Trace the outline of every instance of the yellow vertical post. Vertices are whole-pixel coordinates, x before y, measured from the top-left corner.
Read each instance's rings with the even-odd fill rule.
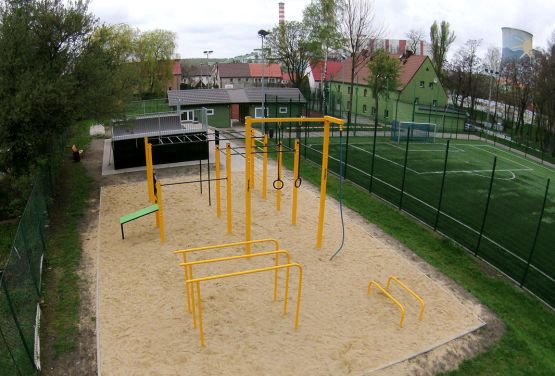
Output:
[[[329,141],[330,127],[330,121],[328,115],[324,119],[324,137],[322,155],[322,162],[320,196],[319,213],[318,222],[317,239],[316,246],[319,250],[322,245],[322,241],[326,196],[328,168]]]
[[[151,162],[151,158],[148,145],[149,145],[147,137],[144,137],[145,157],[145,163],[147,182],[147,189],[148,197],[149,201],[152,201],[152,185]]]
[[[221,202],[220,181],[220,150],[218,145],[216,145],[215,148],[216,180],[216,207],[217,217],[221,219]]]
[[[294,225],[296,224],[297,210],[298,186],[299,170],[300,140],[298,139],[295,140],[294,171],[294,181],[293,185],[292,206],[292,224]]]
[[[252,189],[250,172],[251,154],[251,124],[252,120],[250,116],[246,117],[245,126],[245,170],[245,240],[249,241],[251,237],[251,189]],[[250,243],[245,245],[246,254],[250,254]]]
[[[158,205],[158,209],[157,213],[159,226],[160,236],[160,241],[163,242],[165,241],[163,214],[162,194],[160,182],[158,181],[156,184],[157,193],[157,197],[156,200]]]
[[[267,182],[267,176],[268,148],[268,135],[266,134],[264,135],[263,156],[263,166],[262,187],[262,198],[266,200],[267,186],[266,188]]]
[[[230,145],[231,144],[227,143],[226,148],[226,198],[227,220],[227,228],[228,234],[232,234],[232,195],[231,188],[232,184],[231,167],[231,150]]]
[[[154,188],[153,171],[152,150],[152,144],[149,143],[147,146],[149,157],[149,173],[148,171],[149,176],[150,198],[151,203],[154,203],[155,201]]]
[[[250,166],[251,182],[251,186],[254,190],[255,182],[255,165],[256,157],[255,153],[256,151],[256,147],[254,135],[254,129],[251,129],[251,157]]]
[[[278,179],[283,179],[281,178],[282,174],[282,145],[281,140],[278,144],[278,169],[277,176],[278,174]],[[281,188],[283,187],[283,183],[279,183],[277,184],[281,184],[280,189],[276,189],[276,208],[279,212],[280,211],[281,207]]]
[[[202,314],[201,299],[200,286],[200,282],[196,282],[197,294],[198,307],[199,321],[199,326],[200,338],[201,346],[204,347],[204,336],[203,329]]]

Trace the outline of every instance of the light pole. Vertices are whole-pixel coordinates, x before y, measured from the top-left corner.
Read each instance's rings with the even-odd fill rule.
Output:
[[[265,78],[264,76],[265,64],[264,43],[264,39],[271,33],[265,30],[261,29],[258,32],[258,34],[261,38],[261,42],[262,64],[262,110],[263,114],[262,117],[264,118],[266,117],[265,104],[265,91],[264,82]]]
[[[207,84],[209,90],[210,88],[210,82],[211,74],[209,66],[209,55],[214,52],[211,50],[206,50],[202,52],[205,54],[206,54],[207,67],[208,77],[207,81],[208,85]]]
[[[490,116],[491,98],[492,86],[492,82],[494,75],[497,76],[499,75],[499,72],[492,69],[487,68],[485,69],[486,73],[490,76],[489,88],[488,103],[487,111],[488,117],[487,116],[488,123],[490,120]]]

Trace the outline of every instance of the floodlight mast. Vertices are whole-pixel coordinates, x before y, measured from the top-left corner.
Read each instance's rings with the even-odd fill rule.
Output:
[[[271,33],[263,29],[258,30],[258,34],[261,38],[261,42],[262,64],[262,110],[263,114],[262,117],[264,118],[266,117],[265,104],[265,87],[264,83],[265,79],[264,74],[265,76],[265,64],[264,43],[264,39]]]
[[[208,89],[210,89],[210,82],[211,74],[209,66],[209,55],[214,52],[211,50],[206,50],[202,52],[204,53],[202,54],[206,54],[207,70],[208,75],[207,82]]]

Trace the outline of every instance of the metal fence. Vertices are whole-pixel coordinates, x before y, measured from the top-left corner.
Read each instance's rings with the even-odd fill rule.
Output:
[[[7,261],[1,270],[0,279],[0,375],[27,375],[36,373],[40,368],[40,354],[39,337],[41,281],[43,258],[46,248],[47,233],[53,186],[53,178],[49,166],[43,166],[38,172],[34,185],[19,223]]]
[[[461,135],[437,133],[433,140],[419,141],[409,138],[400,142],[392,141],[389,132],[360,131],[355,137],[354,131],[343,132],[340,153],[339,130],[335,129],[331,131],[329,171],[338,174],[340,158],[343,163],[343,171],[347,179],[421,221],[436,231],[459,243],[476,256],[480,257],[514,280],[519,286],[528,290],[551,306],[555,308],[555,253],[552,248],[555,243],[555,196],[549,182],[555,175],[555,171],[499,146],[478,133],[475,137],[454,138]],[[301,139],[301,156],[316,163],[321,163],[323,141],[321,127],[299,131],[297,124],[290,124],[280,131],[275,129],[274,134],[282,135],[285,148],[294,144],[295,136]]]

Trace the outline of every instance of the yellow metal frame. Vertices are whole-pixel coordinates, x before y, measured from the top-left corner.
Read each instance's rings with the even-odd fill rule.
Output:
[[[369,283],[367,291],[369,295],[370,293],[371,295],[371,287],[374,285],[379,289],[391,300],[397,305],[398,305],[401,310],[401,315],[400,326],[402,329],[405,316],[405,309],[403,305],[396,299],[385,289],[377,282],[373,280]]]
[[[262,198],[266,200],[267,186],[266,188],[267,182],[267,174],[268,152],[268,135],[266,134],[264,135],[263,146],[263,167],[262,188]]]
[[[301,265],[297,263],[289,263],[289,264],[253,269],[246,270],[230,273],[187,280],[186,283],[190,285],[192,290],[194,284],[196,285],[197,295],[197,300],[196,304],[193,300],[193,312],[196,311],[196,305],[198,306],[199,331],[200,335],[200,341],[201,347],[204,347],[204,336],[202,316],[202,302],[201,297],[200,282],[226,278],[274,270],[275,271],[284,268],[288,270],[292,267],[298,268],[299,272],[299,277],[297,297],[295,320],[294,328],[298,330],[298,325],[299,319],[301,298],[302,282],[302,278],[303,270]],[[193,313],[194,317],[197,314]]]
[[[289,122],[308,123],[324,123],[324,143],[322,153],[322,167],[320,196],[320,206],[318,220],[318,225],[316,247],[321,249],[322,241],[325,207],[327,178],[328,172],[329,141],[330,129],[330,124],[338,124],[341,131],[344,124],[343,120],[327,116],[320,118],[306,118],[302,117],[296,118],[253,118],[249,116],[245,120],[245,146],[246,150],[245,155],[245,239],[250,241],[251,233],[251,194],[252,184],[250,171],[252,160],[252,140],[251,136],[252,124],[259,123],[274,123]]]
[[[200,252],[204,251],[211,250],[236,247],[249,245],[253,244],[270,243],[274,243],[274,250],[279,250],[279,244],[277,240],[271,238],[264,239],[245,241],[222,244],[208,246],[198,247],[186,249],[173,251],[174,254],[183,254],[183,263],[187,263],[187,254],[195,252]],[[189,279],[188,269],[184,267],[185,281]],[[187,296],[189,297],[190,293],[187,286]],[[250,250],[245,252],[246,255],[250,254]],[[188,307],[189,311],[190,311],[190,306]],[[276,276],[277,279],[277,273]]]
[[[221,218],[221,198],[220,175],[220,150],[219,145],[215,145],[215,163],[216,185],[215,189],[216,193],[216,213],[218,218]]]
[[[278,144],[278,156],[277,173],[278,179],[281,179],[282,175],[282,158],[283,146],[281,142],[281,140]],[[281,189],[276,189],[276,207],[277,211],[281,211]],[[283,187],[283,183],[281,183],[282,185]]]
[[[298,190],[297,181],[299,177],[300,147],[300,140],[296,138],[295,142],[295,146],[294,150],[295,154],[294,159],[294,175],[293,184],[292,207],[292,224],[295,225],[297,216],[297,210]]]
[[[189,276],[185,278],[186,281],[194,278],[193,273],[192,266],[195,265],[212,263],[216,262],[231,261],[242,259],[255,257],[270,256],[275,255],[275,266],[279,266],[279,255],[283,254],[287,256],[287,264],[291,263],[290,253],[286,250],[275,250],[273,251],[261,252],[248,255],[229,256],[225,257],[201,260],[180,263],[179,265],[184,267],[185,274]],[[194,291],[189,291],[186,287],[187,303],[189,313],[193,313],[193,324],[196,329],[196,318],[191,308],[193,306],[192,302],[194,301]],[[284,315],[287,309],[287,303],[289,280],[289,270],[287,270],[286,276],[284,302]],[[277,301],[278,271],[276,268],[274,278],[274,285],[273,300]]]
[[[419,302],[421,306],[419,317],[420,322],[423,318],[423,316],[425,308],[425,302],[420,296],[407,286],[395,276],[390,276],[387,282],[386,289],[390,289],[391,282],[392,280],[396,282],[404,289],[416,298]]]
[[[229,142],[226,145],[226,198],[227,220],[227,228],[228,234],[232,234],[232,186],[231,163],[231,148]]]

